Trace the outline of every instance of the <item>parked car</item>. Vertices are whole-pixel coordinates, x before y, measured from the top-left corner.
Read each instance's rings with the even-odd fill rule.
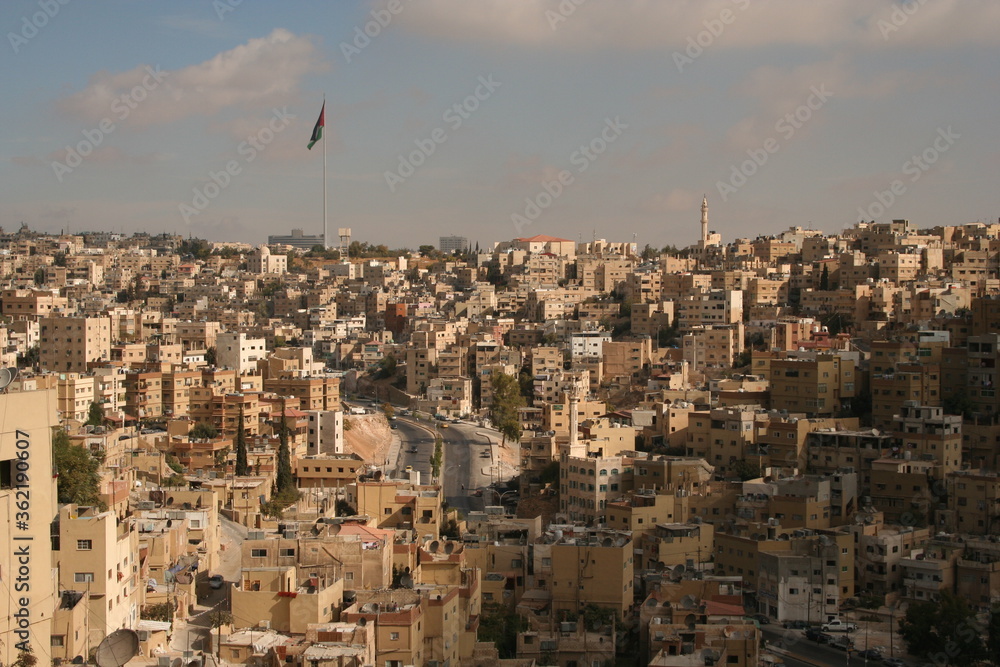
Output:
[[[462,420],[458,418],[454,418],[450,420],[452,424],[461,424],[462,422]]]
[[[209,584],[212,589],[221,589],[225,583],[225,580],[223,576],[219,574],[215,574],[209,578]]]
[[[881,652],[873,649],[866,649],[858,653],[858,657],[859,657],[865,660],[876,662],[882,662],[882,656]]]
[[[829,643],[830,646],[837,649],[847,651],[853,649],[853,642],[847,635],[834,638]]]
[[[818,628],[814,627],[809,627],[805,629],[804,634],[806,638],[812,641],[818,641],[819,637],[822,633]]]
[[[857,625],[853,623],[847,622],[840,619],[834,619],[824,623],[821,627],[824,632],[852,632],[857,630]]]
[[[823,633],[822,632],[818,634],[816,641],[821,644],[829,644],[834,641],[834,636],[829,634]]]

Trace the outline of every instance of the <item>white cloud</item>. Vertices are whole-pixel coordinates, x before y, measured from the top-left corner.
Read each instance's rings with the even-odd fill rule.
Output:
[[[688,39],[706,30],[706,23],[728,18],[721,33],[712,39],[711,49],[723,49],[793,45],[812,47],[863,45],[880,48],[890,46],[953,46],[971,43],[992,44],[995,40],[993,27],[1000,22],[1000,4],[989,0],[937,0],[921,4],[915,0],[905,1],[841,0],[837,2],[803,2],[799,0],[672,0],[666,3],[641,0],[590,1],[578,5],[571,0],[480,0],[471,4],[468,0],[421,0],[397,15],[396,22],[412,31],[435,39],[504,45],[516,44],[542,48],[568,48],[577,49],[614,48],[671,52],[686,47]],[[893,10],[905,6],[918,8],[902,22]],[[884,38],[881,20],[897,28]],[[373,4],[383,6],[386,0],[376,0]]]
[[[140,65],[126,72],[115,73],[101,72],[94,75],[84,89],[58,101],[60,110],[85,122],[97,124],[106,118],[115,123],[126,122],[144,126],[168,123],[192,116],[210,116],[231,107],[253,110],[294,103],[303,76],[327,68],[310,37],[297,36],[279,27],[266,37],[254,39],[201,63],[172,71],[160,71],[156,65]]]

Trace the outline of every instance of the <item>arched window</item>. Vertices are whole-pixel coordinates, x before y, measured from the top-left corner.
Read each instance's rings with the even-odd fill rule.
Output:
[[[617,468],[613,468],[611,471],[612,476],[613,475],[617,475],[619,474],[619,470]]]
[[[607,470],[605,469],[601,469],[600,471],[600,475],[602,476],[606,476],[607,474]]]

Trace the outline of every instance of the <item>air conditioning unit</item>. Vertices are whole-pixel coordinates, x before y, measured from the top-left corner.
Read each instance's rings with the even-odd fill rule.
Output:
[[[271,626],[271,621],[269,620],[261,620],[258,624],[258,628],[261,629],[266,630],[270,630]]]

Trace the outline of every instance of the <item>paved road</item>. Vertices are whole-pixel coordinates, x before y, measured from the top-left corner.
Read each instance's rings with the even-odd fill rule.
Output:
[[[845,667],[849,665],[853,667],[862,667],[866,662],[855,655],[848,656],[846,652],[806,639],[801,630],[786,630],[776,625],[762,626],[762,635],[769,645],[783,649],[789,653],[781,656],[784,662],[791,667]],[[831,633],[835,637],[841,637],[843,633]]]
[[[484,430],[475,424],[448,424],[448,428],[442,428],[435,422],[413,420],[407,417],[398,417],[395,422],[398,426],[395,432],[401,440],[400,455],[394,471],[397,475],[403,475],[407,465],[421,472],[423,480],[430,480],[430,459],[434,451],[434,433],[440,434],[443,442],[445,461],[443,476],[444,494],[449,506],[457,508],[464,513],[483,508],[483,498],[471,495],[475,490],[487,486],[490,482],[489,476],[482,473],[482,469],[488,469],[493,462],[492,455],[488,458],[482,456],[483,452],[493,452],[488,438],[478,434]]]

